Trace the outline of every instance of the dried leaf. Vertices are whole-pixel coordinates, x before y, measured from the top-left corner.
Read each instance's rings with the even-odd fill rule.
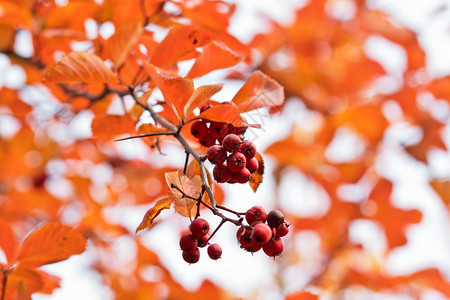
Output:
[[[175,199],[172,197],[166,197],[157,201],[156,202],[153,207],[148,210],[144,216],[143,219],[139,225],[136,230],[136,233],[142,230],[146,229],[150,229],[155,218],[160,214],[162,210],[167,209],[169,209]]]
[[[60,83],[83,82],[114,83],[119,83],[118,79],[99,57],[94,54],[87,52],[71,52],[63,57],[59,62],[50,67],[44,76],[43,81],[51,83]]]
[[[239,112],[243,113],[260,108],[265,107],[279,106],[285,101],[283,87],[270,77],[259,71],[255,71],[250,77],[241,89],[237,93],[232,100],[238,107]]]
[[[258,153],[256,153],[255,157],[258,161],[258,163],[259,165],[257,170],[253,173],[249,182],[249,183],[255,193],[262,182],[265,169],[264,161],[263,160],[262,156]]]
[[[196,183],[185,175],[178,172],[180,171],[176,171],[170,172],[165,173],[166,182],[173,196],[177,198],[182,198],[186,195],[195,198],[199,197],[201,193],[201,183]],[[177,188],[173,187],[176,186]]]
[[[24,242],[18,258],[20,268],[35,268],[47,264],[55,263],[66,259],[73,255],[82,253],[85,249],[87,239],[82,234],[75,230],[58,222],[50,222],[42,226],[33,232],[26,238]]]
[[[103,139],[109,140],[119,135],[128,134],[132,134],[136,132],[135,127],[135,122],[131,119],[129,115],[113,115],[103,114],[105,115],[100,115],[94,118],[91,125],[93,136],[98,138]]]

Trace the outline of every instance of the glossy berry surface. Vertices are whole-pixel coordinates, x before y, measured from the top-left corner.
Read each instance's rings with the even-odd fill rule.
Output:
[[[277,228],[281,226],[284,222],[284,215],[281,211],[277,210],[273,210],[268,213],[267,220],[268,225],[272,228]]]
[[[232,173],[227,167],[226,165],[216,165],[213,170],[213,176],[215,180],[219,183],[222,183],[227,182],[231,179]]]
[[[199,260],[200,256],[200,252],[198,248],[195,249],[191,251],[183,251],[182,254],[183,259],[190,264],[197,263]]]
[[[267,217],[267,213],[263,207],[261,206],[254,206],[245,212],[245,218],[248,224],[251,225],[256,222],[259,221],[263,223],[265,222]]]
[[[275,231],[276,236],[282,237],[286,236],[289,232],[289,226],[285,221],[282,225],[275,229],[276,233]]]
[[[238,230],[236,235],[239,242],[242,248],[247,248],[253,246],[255,243],[251,236],[252,232],[252,230],[248,228],[240,227]]]
[[[240,183],[245,183],[249,181],[251,177],[251,175],[250,171],[246,168],[245,167],[240,170],[241,171],[235,172],[233,173],[231,179],[232,180],[235,182]]]
[[[227,159],[227,151],[220,145],[213,145],[207,149],[207,157],[209,161],[213,164],[220,164],[224,163]]]
[[[202,121],[196,121],[192,123],[191,128],[191,133],[194,137],[199,138],[203,137],[208,134],[208,129],[206,123],[205,123]]]
[[[240,137],[238,135],[234,134],[229,134],[225,136],[222,142],[222,144],[226,151],[230,152],[234,152],[239,151],[240,144],[242,141]]]
[[[190,234],[185,234],[183,235],[182,235],[179,241],[179,243],[181,250],[186,251],[191,251],[197,248],[198,247],[198,243],[197,239],[194,235]]]
[[[281,255],[284,249],[284,244],[283,240],[279,237],[274,237],[270,242],[266,243],[262,248],[265,254],[271,257],[275,257]]]
[[[214,243],[209,246],[208,247],[207,251],[208,255],[211,259],[216,260],[220,258],[222,254],[222,248],[216,243]]]
[[[246,164],[246,160],[245,156],[241,153],[240,152],[236,152],[231,154],[230,154],[227,159],[227,165],[228,169],[233,172],[237,172],[244,168]]]
[[[270,227],[266,224],[262,223],[259,223],[254,226],[252,230],[251,237],[257,244],[263,245],[270,241],[270,240],[272,236],[272,231]]]
[[[247,159],[246,167],[249,171],[250,173],[254,173],[259,167],[259,165],[258,160],[254,157],[248,160]]]
[[[245,155],[245,156],[248,160],[252,158],[256,155],[256,148],[255,144],[247,140],[245,140],[240,144],[240,148],[239,151]]]
[[[204,237],[204,236],[208,234],[209,230],[210,229],[209,224],[205,219],[201,218],[196,218],[198,219],[193,220],[190,225],[189,228],[192,234],[193,235],[197,238],[200,239]]]

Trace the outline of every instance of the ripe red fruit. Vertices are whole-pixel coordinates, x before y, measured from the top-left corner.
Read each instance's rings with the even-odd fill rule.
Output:
[[[256,148],[255,144],[250,141],[246,140],[244,140],[240,145],[240,147],[239,151],[244,154],[247,159],[248,160],[249,160],[254,157],[257,151]]]
[[[212,244],[208,247],[207,252],[210,258],[214,260],[216,260],[220,258],[222,254],[222,249],[217,243],[213,243],[215,244]]]
[[[200,113],[201,113],[212,107],[212,105],[208,103],[206,104],[201,107],[200,108]]]
[[[200,252],[198,248],[195,249],[191,251],[183,251],[182,254],[183,259],[190,264],[197,263],[199,260],[200,256]]]
[[[240,242],[241,248],[247,248],[253,246],[255,243],[251,236],[252,230],[248,228],[240,227],[237,232],[236,234],[239,244]]]
[[[181,250],[186,251],[192,251],[198,247],[198,243],[197,239],[194,235],[187,233],[189,234],[185,234],[180,237],[179,243]]]
[[[250,173],[254,173],[259,167],[259,165],[258,160],[254,157],[252,158],[247,160],[246,167],[249,171]]]
[[[279,228],[284,222],[284,215],[281,211],[277,210],[273,210],[268,213],[267,220],[268,225],[272,228]]]
[[[263,246],[262,248],[265,254],[271,257],[275,257],[281,255],[284,249],[284,244],[283,240],[279,237],[276,236]]]
[[[235,172],[233,173],[231,179],[229,179],[235,181],[233,182],[241,183],[245,183],[249,181],[251,177],[250,171],[246,168],[245,167],[240,170],[241,171]]]
[[[221,137],[222,138],[226,135],[228,134],[228,126],[226,123],[220,122],[211,122],[209,129],[210,134],[216,137],[217,138]]]
[[[231,154],[230,154],[227,159],[227,165],[228,169],[233,172],[237,172],[244,168],[246,164],[246,160],[245,156],[241,153],[240,152],[236,152]]]
[[[190,130],[191,130],[191,133],[194,137],[199,138],[203,137],[208,134],[208,129],[206,123],[203,123],[205,122],[199,120],[192,123]]]
[[[232,134],[232,133],[225,136],[222,142],[222,144],[225,150],[229,152],[234,152],[239,151],[239,146],[242,141],[241,141],[240,137],[235,134]]]
[[[252,246],[244,248],[247,251],[253,253],[258,252],[262,247],[262,245],[258,244],[253,244]]]
[[[223,165],[216,165],[213,170],[213,176],[215,180],[219,183],[221,183],[228,182],[230,179],[232,175],[232,172],[228,169],[226,165],[222,164]]]
[[[193,220],[190,225],[189,228],[192,234],[193,235],[197,238],[200,239],[204,237],[204,236],[208,234],[209,230],[210,229],[209,224],[206,220],[201,218],[196,218],[198,219]]]
[[[198,241],[198,247],[201,248],[205,247],[208,243],[207,242],[209,238],[210,235],[208,234],[203,237],[199,239],[197,239]]]
[[[267,213],[263,207],[259,206],[253,206],[253,207],[247,210],[245,214],[245,218],[249,225],[251,225],[256,222],[259,221],[263,223],[265,222],[267,217]]]
[[[288,234],[289,230],[289,226],[285,221],[281,226],[275,229],[276,231],[276,236],[281,237],[286,236]]]
[[[208,133],[204,136],[199,137],[199,143],[204,146],[206,147],[210,147],[214,145],[216,140],[217,139],[213,136],[209,134],[209,130]]]
[[[257,244],[263,245],[270,241],[270,240],[272,236],[272,232],[271,228],[267,225],[263,223],[259,223],[254,226],[252,230],[251,237]]]
[[[220,145],[212,145],[207,151],[207,157],[210,162],[214,164],[220,164],[224,163],[227,158],[227,151]]]

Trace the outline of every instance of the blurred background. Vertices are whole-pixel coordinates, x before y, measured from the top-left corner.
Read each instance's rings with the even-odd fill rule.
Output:
[[[143,1],[151,20],[139,42],[130,51],[129,60],[138,60],[164,39],[174,22],[212,26],[200,17],[214,12],[230,22],[218,21],[221,30],[237,38],[243,46],[230,49],[249,58],[230,68],[215,71],[194,79],[195,87],[224,82],[224,88],[212,98],[217,101],[230,101],[254,70],[260,70],[285,87],[286,103],[279,107],[249,112],[243,115],[252,123],[260,123],[261,129],[250,129],[245,137],[255,143],[265,162],[264,180],[255,194],[248,185],[222,184],[216,191],[226,206],[242,212],[255,205],[282,210],[291,226],[283,255],[273,260],[261,253],[250,254],[240,249],[235,237],[236,227],[226,223],[213,240],[223,248],[222,260],[210,261],[203,252],[199,263],[190,265],[183,261],[178,244],[180,234],[188,229],[189,220],[167,210],[161,213],[152,229],[135,234],[135,230],[152,204],[167,193],[163,172],[183,168],[185,152],[174,140],[161,139],[161,154],[155,147],[155,139],[114,142],[93,137],[90,123],[101,114],[122,114],[133,110],[132,98],[109,95],[95,101],[86,100],[81,93],[41,83],[42,71],[70,51],[92,51],[108,61],[108,53],[100,49],[140,10],[139,1],[23,1],[23,11],[12,1],[0,1],[0,50],[0,218],[12,224],[20,241],[39,223],[57,219],[90,237],[86,252],[42,269],[63,279],[52,295],[34,294],[33,299],[233,299],[282,299],[304,289],[326,299],[450,299],[450,244],[448,206],[450,202],[450,108],[450,1],[325,0],[315,1],[166,1],[161,12],[148,10],[154,1]],[[195,62],[194,58],[176,62],[178,75],[186,76]],[[221,221],[205,210],[202,215],[214,229]],[[152,121],[145,113],[137,117],[137,126]],[[157,90],[149,100],[150,104],[163,98]],[[133,70],[128,59],[124,64]]]

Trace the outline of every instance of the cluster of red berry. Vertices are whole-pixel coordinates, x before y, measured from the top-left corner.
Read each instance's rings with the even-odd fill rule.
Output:
[[[263,249],[265,254],[271,257],[279,256],[284,251],[284,243],[281,238],[289,233],[289,226],[285,221],[283,213],[278,210],[273,210],[268,213],[260,206],[254,206],[245,213],[245,218],[249,226],[241,226],[238,230],[236,235],[241,248],[253,253]]]
[[[189,225],[190,233],[185,234],[181,236],[179,243],[180,247],[182,251],[182,256],[185,261],[191,264],[198,262],[200,257],[200,252],[199,248],[202,248],[208,245],[209,237],[209,231],[210,227],[208,222],[204,219],[198,218],[191,222],[190,227]],[[211,259],[216,260],[220,258],[222,253],[222,249],[218,244],[214,243],[215,244],[209,244],[207,251],[208,255]]]

